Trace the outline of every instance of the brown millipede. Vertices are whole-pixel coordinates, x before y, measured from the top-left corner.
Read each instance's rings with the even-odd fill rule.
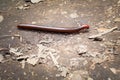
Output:
[[[37,30],[47,31],[56,32],[69,33],[77,32],[83,29],[89,29],[89,26],[85,24],[79,27],[72,27],[68,28],[62,27],[53,27],[41,26],[29,24],[20,24],[16,27],[23,29]]]

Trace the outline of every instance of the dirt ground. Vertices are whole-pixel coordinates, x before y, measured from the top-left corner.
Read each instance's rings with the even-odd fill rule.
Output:
[[[120,0],[44,0],[38,3],[34,4],[30,2],[26,2],[23,0],[0,0],[0,80],[120,80],[120,23]],[[30,24],[57,27],[67,27],[67,28],[80,26],[82,24],[88,24],[91,28],[86,32],[82,32],[69,34],[65,33],[56,33],[44,31],[26,30],[17,29],[17,25],[21,23]],[[90,36],[106,32],[110,30],[115,27],[117,27],[115,30],[93,39],[89,39]]]

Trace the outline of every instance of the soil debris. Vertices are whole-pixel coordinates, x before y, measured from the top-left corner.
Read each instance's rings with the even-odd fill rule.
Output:
[[[116,22],[120,22],[120,18],[115,18],[114,22],[115,21]]]
[[[24,60],[20,62],[22,67],[20,68],[24,69],[25,67],[25,60]]]
[[[48,44],[54,41],[50,38],[47,39],[41,40],[38,42],[41,44]]]
[[[80,65],[80,61],[81,63],[82,61],[81,66],[83,66],[87,64],[86,60],[87,59],[82,57],[80,58],[71,58],[70,61],[70,65],[73,69],[74,68]],[[85,62],[85,63],[84,64],[84,62]]]
[[[58,65],[57,59],[59,58],[59,55],[55,57],[54,54],[55,56],[56,50],[52,49],[53,48],[48,48],[48,47],[41,45],[43,44],[39,44],[37,45],[38,49],[38,53],[36,54],[23,55],[19,55],[16,59],[19,61],[23,61],[24,59],[25,62],[30,64],[34,66],[39,63],[45,63],[46,61],[46,59],[47,61],[49,57],[47,56],[50,56],[53,62],[56,67],[60,67]],[[13,49],[11,50],[13,51],[9,51],[14,53],[17,51]],[[17,54],[17,53],[16,52],[16,54]]]
[[[103,62],[113,60],[109,58],[111,56],[104,56],[100,58],[93,58],[92,61],[92,65],[90,67],[91,69],[95,69],[95,64],[101,64]]]
[[[17,5],[16,9],[21,10],[26,10],[30,8],[30,5],[26,4],[18,6]]]
[[[0,17],[0,24],[4,19],[4,18],[1,14]]]
[[[38,63],[39,59],[40,58],[36,55],[33,55],[29,56],[29,58],[25,61],[28,63],[34,66]]]
[[[79,70],[71,72],[69,76],[68,77],[67,76],[68,80],[88,80],[89,77],[90,79],[88,72],[89,71],[83,70]]]
[[[19,56],[23,55],[22,50],[19,50],[19,48],[10,48],[9,52],[17,56]]]
[[[0,55],[0,63],[2,63],[4,59],[4,57],[1,53]]]
[[[67,67],[61,66],[58,68],[58,70],[60,73],[61,74],[56,74],[57,77],[62,76],[63,77],[67,77],[67,76],[69,73],[69,71]]]

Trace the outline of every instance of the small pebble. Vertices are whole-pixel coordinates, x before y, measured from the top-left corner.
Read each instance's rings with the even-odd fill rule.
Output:
[[[108,78],[108,80],[113,80],[110,78]]]
[[[44,78],[47,80],[48,80],[48,77]]]
[[[38,22],[33,21],[32,24],[36,24]]]
[[[27,75],[27,73],[25,72],[22,74]]]
[[[92,80],[94,79],[89,77],[87,80]]]
[[[32,3],[39,3],[41,1],[45,1],[43,0],[31,0]]]
[[[72,18],[76,18],[80,16],[76,13],[74,13],[70,14],[71,19]]]

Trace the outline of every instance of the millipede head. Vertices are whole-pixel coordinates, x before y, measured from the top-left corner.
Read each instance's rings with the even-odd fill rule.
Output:
[[[81,26],[85,29],[89,29],[91,27],[89,25],[85,24],[84,24]]]

